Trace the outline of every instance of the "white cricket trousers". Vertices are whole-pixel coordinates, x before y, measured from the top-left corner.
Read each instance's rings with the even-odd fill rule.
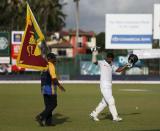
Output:
[[[114,120],[115,119],[118,117],[118,114],[116,109],[114,97],[112,95],[112,87],[108,88],[102,88],[101,86],[101,92],[103,96],[102,100],[101,101],[93,112],[94,112],[95,116],[98,116],[99,113],[104,110],[104,109],[108,104],[109,110],[110,112]]]

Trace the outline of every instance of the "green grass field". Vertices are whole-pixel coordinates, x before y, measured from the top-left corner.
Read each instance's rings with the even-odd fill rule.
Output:
[[[53,127],[41,127],[35,122],[34,118],[38,113],[42,111],[43,107],[43,100],[40,91],[40,84],[0,84],[0,131],[160,131],[160,85],[130,84],[117,84],[113,85],[113,94],[115,98],[118,112],[123,119],[123,121],[118,123],[112,122],[110,114],[107,107],[99,116],[101,120],[100,122],[96,122],[92,121],[89,117],[89,113],[95,108],[101,99],[101,96],[98,84],[63,84],[67,91],[64,93],[59,91],[58,102],[58,106],[54,112],[54,121],[57,125]],[[142,91],[125,91],[122,89],[142,89]],[[138,107],[138,109],[135,108]]]

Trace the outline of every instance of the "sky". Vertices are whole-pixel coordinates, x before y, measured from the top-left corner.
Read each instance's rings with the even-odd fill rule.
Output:
[[[153,4],[156,3],[160,3],[160,0],[80,0],[79,4],[80,16],[80,22],[79,20],[80,25],[79,26],[81,30],[88,31],[93,31],[97,33],[106,31],[105,30],[105,14],[110,13],[146,13],[148,14],[153,13]],[[63,1],[69,3],[63,7],[64,13],[68,14],[67,15],[66,22],[66,29],[75,29],[76,25],[75,14],[75,2],[74,4],[73,0],[63,0]]]

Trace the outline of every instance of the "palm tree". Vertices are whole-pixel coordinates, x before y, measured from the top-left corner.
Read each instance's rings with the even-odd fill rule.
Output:
[[[30,4],[32,10],[36,19],[39,24],[39,25],[45,34],[48,32],[46,31],[54,31],[61,30],[65,25],[65,19],[66,15],[62,12],[62,9],[65,4],[61,4],[59,1],[61,0],[33,0],[35,1],[28,0],[28,1]]]
[[[6,27],[9,23],[9,18],[8,20],[9,12],[7,9],[7,7],[8,5],[6,0],[1,0],[0,5],[0,15],[1,13],[0,22],[0,26],[1,30],[6,28],[3,27]]]
[[[25,7],[26,9],[24,2],[24,0],[11,0],[5,1],[7,0],[2,0],[2,2],[0,4],[0,15],[1,13],[0,21],[0,25],[3,29],[10,30],[20,30],[22,29],[25,18]]]
[[[36,2],[39,0],[35,1],[35,6],[33,3],[33,8],[36,13],[38,17],[37,19],[39,24],[40,24],[45,34],[48,31],[54,31],[52,30],[56,31],[59,30],[63,27],[65,26],[65,18],[66,16],[62,11],[63,4],[61,4],[60,5],[59,0],[49,0],[39,1],[37,4]],[[32,9],[32,6],[31,7]]]
[[[61,0],[28,0],[28,1],[30,4],[32,10],[41,28],[44,32],[45,33],[48,31],[55,31],[59,30],[65,26],[65,19],[66,15],[62,12],[62,9],[64,5],[59,2]],[[25,25],[26,7],[26,0],[1,0],[0,5],[0,15],[1,13],[0,22],[0,27],[5,29],[7,30],[11,29],[12,30],[24,30]]]

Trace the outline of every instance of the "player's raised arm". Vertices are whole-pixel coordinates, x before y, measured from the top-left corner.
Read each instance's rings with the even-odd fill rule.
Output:
[[[116,71],[117,72],[121,72],[129,68],[132,68],[138,60],[138,59],[137,55],[134,54],[130,54],[128,58],[128,63],[123,66],[118,68]]]
[[[98,62],[97,59],[98,51],[96,50],[95,49],[92,53],[92,63],[96,64],[97,66]]]
[[[123,66],[118,68],[115,72],[121,72],[127,69],[128,67],[127,63],[126,65]]]

